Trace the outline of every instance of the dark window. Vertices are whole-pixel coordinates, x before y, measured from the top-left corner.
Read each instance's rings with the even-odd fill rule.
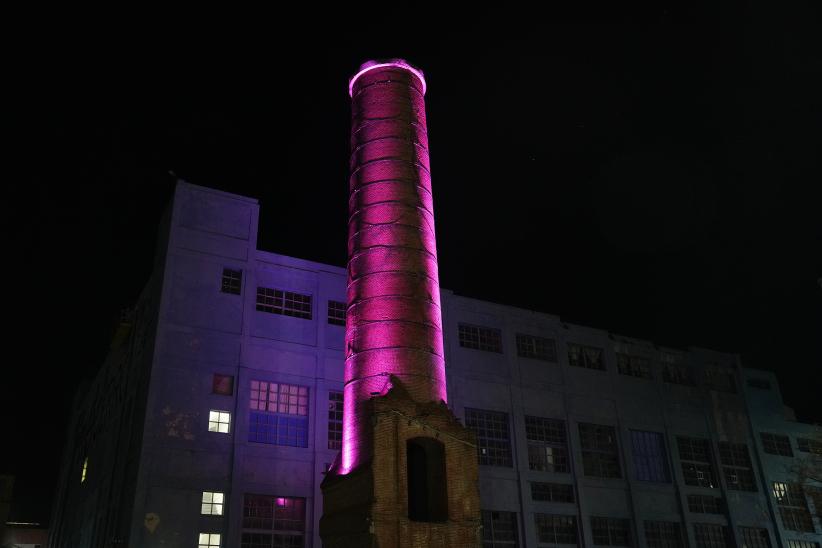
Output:
[[[567,436],[564,422],[560,420],[526,416],[525,420],[528,449],[529,469],[534,470],[561,473],[570,473],[568,454]]]
[[[695,386],[695,382],[691,373],[687,366],[683,365],[669,364],[665,364],[662,371],[663,377],[663,382],[688,386]]]
[[[464,324],[459,324],[458,329],[458,333],[459,343],[461,347],[497,353],[502,353],[501,330]]]
[[[332,391],[329,392],[328,411],[328,449],[337,450],[341,449],[342,441],[343,415],[343,393]]]
[[[556,344],[554,340],[535,336],[517,333],[516,337],[517,355],[523,357],[552,362],[557,362]]]
[[[739,530],[742,540],[742,544],[741,548],[770,548],[770,543],[768,530],[763,528],[745,527],[740,527]]]
[[[676,522],[654,521],[644,521],[645,535],[648,548],[680,548],[684,547],[680,524]]]
[[[260,548],[265,547],[302,548],[304,544],[305,520],[305,499],[279,496],[245,494],[244,498],[242,526],[241,548]]]
[[[479,465],[487,465],[512,467],[512,458],[508,417],[507,413],[465,408],[466,417],[465,422],[467,427],[475,432],[477,437]]]
[[[637,480],[655,482],[670,482],[670,475],[663,433],[630,430],[633,449],[633,457]]]
[[[811,500],[815,509],[815,514],[818,518],[822,518],[822,488],[808,485],[804,486],[805,493]]]
[[[689,511],[693,513],[721,514],[724,510],[722,498],[706,495],[688,495],[687,499]]]
[[[789,457],[793,457],[793,454],[789,437],[765,432],[760,433],[763,449],[766,453]]]
[[[644,357],[628,355],[623,353],[617,353],[617,362],[619,374],[641,378],[649,379],[653,378],[649,359]]]
[[[724,475],[729,489],[748,491],[757,491],[754,474],[748,451],[746,444],[727,442],[719,442],[719,453]]]
[[[695,539],[697,548],[725,548],[733,545],[729,536],[728,528],[724,526],[713,524],[700,524],[694,524]]]
[[[820,547],[819,543],[810,541],[798,540],[788,540],[788,548],[818,548]]]
[[[434,522],[444,522],[448,520],[447,483],[444,445],[437,439],[421,437],[407,440],[407,475],[408,497],[408,516],[411,521]]]
[[[705,382],[707,387],[712,390],[732,393],[736,393],[736,386],[734,372],[720,368],[711,368],[705,370]]]
[[[233,395],[234,377],[232,376],[217,374],[213,374],[212,391],[214,394],[225,395],[229,396]]]
[[[579,429],[582,452],[584,474],[588,476],[610,478],[617,478],[621,477],[615,429],[610,426],[580,423]]]
[[[812,453],[818,455],[822,455],[822,442],[813,439],[807,438],[797,438],[797,447],[799,451],[803,452]]]
[[[787,483],[773,482],[773,494],[780,512],[781,517],[784,528],[792,531],[814,532],[814,527],[808,505],[801,485],[797,483]]]
[[[677,440],[683,475],[686,485],[715,488],[717,485],[713,470],[712,459],[712,454],[709,441],[707,439],[684,437],[678,437]]]
[[[308,387],[252,380],[251,385],[249,431],[248,441],[269,444],[302,447],[308,447]]]
[[[550,544],[578,544],[576,521],[575,516],[535,513],[534,516],[537,533],[538,542]]]
[[[770,390],[771,386],[770,382],[768,380],[755,378],[748,378],[747,381],[747,385],[754,388],[766,390]]]
[[[256,301],[256,310],[264,312],[295,317],[305,319],[312,319],[312,297],[309,295],[304,295],[287,291],[262,287],[258,287]]]
[[[328,300],[328,323],[334,325],[345,326],[346,322],[346,303],[342,302]]]
[[[594,545],[614,546],[632,546],[631,521],[627,519],[600,517],[595,517],[591,516],[591,523],[593,542]]]
[[[602,349],[574,344],[568,343],[568,349],[569,365],[573,366],[599,370],[605,370]]]
[[[221,291],[225,293],[240,295],[241,294],[242,274],[242,270],[235,270],[227,268],[224,268],[222,278]]]
[[[516,513],[512,512],[496,511],[483,510],[481,514],[482,522],[483,548],[510,548],[518,546],[518,538],[517,533],[518,527]]]
[[[575,502],[574,495],[573,485],[566,484],[539,482],[531,482],[531,492],[533,500],[541,501],[571,503]]]

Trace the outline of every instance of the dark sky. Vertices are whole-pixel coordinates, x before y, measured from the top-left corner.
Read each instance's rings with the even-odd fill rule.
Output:
[[[73,393],[81,380],[92,378],[104,357],[120,309],[133,303],[148,276],[159,217],[174,188],[169,169],[191,182],[259,198],[261,205],[260,247],[266,250],[339,265],[345,262],[349,110],[346,81],[364,59],[401,56],[424,69],[428,82],[427,106],[442,285],[461,294],[561,315],[566,320],[674,346],[702,346],[741,354],[745,366],[777,371],[787,400],[804,420],[822,420],[818,403],[822,357],[822,225],[820,207],[822,132],[820,33],[814,12],[775,6],[683,13],[658,7],[641,13],[559,16],[489,10],[437,27],[403,4],[371,20],[321,27],[284,19],[263,20],[254,27],[201,28],[192,22],[160,30],[107,28],[53,34],[47,27],[27,33],[6,68],[5,128],[10,129],[5,170],[6,273],[6,353],[0,396],[5,429],[0,471],[17,474],[15,519],[47,521]]]

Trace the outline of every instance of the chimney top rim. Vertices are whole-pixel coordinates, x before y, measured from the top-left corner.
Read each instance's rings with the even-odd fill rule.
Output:
[[[358,72],[349,79],[349,96],[353,98],[353,88],[356,81],[367,72],[378,68],[391,67],[401,68],[410,72],[416,76],[422,82],[422,93],[425,94],[427,86],[423,72],[419,69],[413,66],[404,59],[396,58],[384,60],[370,60],[360,65]]]

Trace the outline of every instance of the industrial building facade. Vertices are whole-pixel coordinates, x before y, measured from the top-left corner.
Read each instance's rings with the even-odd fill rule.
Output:
[[[346,284],[345,269],[257,250],[258,201],[180,182],[160,233],[155,271],[135,309],[126,316],[99,375],[76,400],[51,523],[50,547],[320,547],[318,525],[322,512],[321,482],[341,448]],[[791,420],[772,373],[742,368],[737,356],[703,349],[676,349],[564,322],[558,317],[441,292],[449,409],[477,435],[482,519],[476,530],[484,547],[594,546],[703,547],[725,546],[819,548],[822,537],[822,491],[800,483],[790,469],[798,459],[822,452],[818,428]]]

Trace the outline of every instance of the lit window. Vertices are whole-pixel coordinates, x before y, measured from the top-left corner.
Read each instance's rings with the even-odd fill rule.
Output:
[[[234,377],[226,375],[213,374],[212,393],[216,394],[229,396],[233,395]]]
[[[617,362],[619,374],[634,377],[648,379],[652,379],[653,377],[651,370],[650,360],[644,357],[628,355],[623,353],[617,353]]]
[[[558,473],[570,473],[566,430],[564,421],[538,417],[526,416],[525,419],[529,466],[530,470],[544,471]]]
[[[588,476],[610,478],[621,478],[621,473],[615,429],[611,426],[583,423],[579,423],[579,429],[582,452],[584,474]]]
[[[208,431],[212,432],[229,433],[230,427],[230,413],[228,412],[216,410],[210,410],[209,415]]]
[[[465,408],[465,426],[474,431],[477,437],[479,464],[485,465],[513,467],[508,417],[507,413]]]
[[[670,476],[664,438],[662,433],[630,430],[633,449],[633,457],[637,480],[653,482],[670,482]]]
[[[793,457],[793,454],[789,437],[765,432],[760,433],[763,449],[766,453],[783,456]]]
[[[723,525],[698,523],[694,525],[695,540],[697,548],[723,548],[733,545],[730,538],[728,528]]]
[[[676,522],[654,521],[644,521],[646,541],[648,548],[680,548],[684,546],[682,537],[680,524]]]
[[[686,485],[714,488],[718,487],[713,470],[712,461],[712,453],[708,439],[684,437],[678,437],[677,440],[683,476]]]
[[[630,520],[621,518],[591,517],[591,523],[593,542],[596,545],[613,546],[632,546],[631,525]]]
[[[262,287],[258,287],[256,299],[256,310],[276,314],[308,319],[312,319],[312,297],[309,295],[304,295],[287,291]]]
[[[719,449],[720,459],[727,484],[729,489],[748,491],[757,491],[754,473],[746,444],[726,442],[719,442]]]
[[[569,544],[578,545],[577,529],[575,516],[535,513],[534,518],[538,541],[542,545],[543,543],[551,545],[558,544]]]
[[[221,544],[221,534],[213,533],[200,533],[199,535],[198,548],[219,548]]]
[[[206,515],[223,515],[224,493],[220,492],[211,492],[205,491],[202,493],[201,514]]]
[[[245,494],[242,518],[242,525],[241,548],[279,547],[288,548],[298,548],[304,546],[305,518],[305,499],[289,497]]]
[[[739,530],[743,541],[742,544],[743,548],[770,548],[770,543],[768,530],[763,528],[745,527],[740,527]]]
[[[597,370],[605,370],[603,358],[603,352],[601,348],[591,347],[568,343],[568,357],[570,366],[587,368]]]
[[[551,362],[557,362],[557,357],[556,344],[554,340],[525,334],[517,333],[516,336],[517,356]]]
[[[224,268],[222,278],[221,291],[225,293],[240,295],[241,293],[242,271]]]
[[[249,432],[248,441],[253,442],[299,447],[308,447],[308,388],[304,386],[251,380]]]
[[[345,326],[346,322],[346,303],[344,302],[333,301],[329,300],[328,303],[328,323],[334,325]]]
[[[502,353],[501,330],[464,324],[459,324],[458,329],[458,335],[459,343],[461,347],[497,353]]]
[[[81,472],[81,483],[82,483],[86,480],[88,463],[88,458],[86,457],[83,462]]]
[[[516,513],[512,512],[482,510],[481,516],[482,520],[483,548],[514,548],[518,546],[518,542],[517,529],[518,529]]]
[[[781,517],[784,528],[792,531],[814,532],[814,527],[807,501],[801,485],[797,483],[788,483],[774,482],[772,492],[780,512]]]
[[[341,449],[342,441],[343,413],[343,392],[329,392],[328,411],[328,449],[337,450]]]

